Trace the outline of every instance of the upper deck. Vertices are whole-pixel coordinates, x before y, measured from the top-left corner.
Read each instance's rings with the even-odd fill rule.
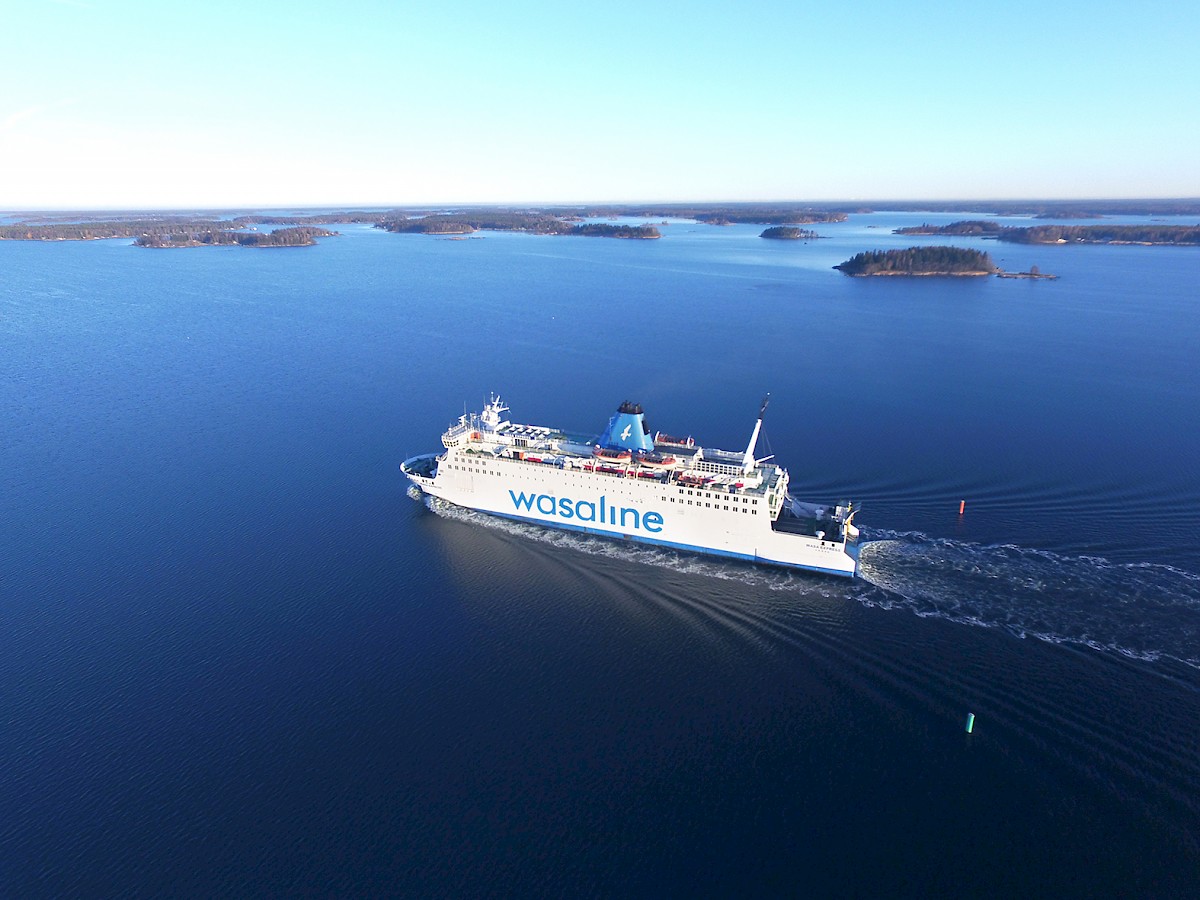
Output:
[[[604,449],[598,443],[599,437],[540,426],[515,423],[499,418],[504,409],[495,397],[482,414],[465,414],[443,433],[442,442],[446,449],[471,454],[486,454],[491,457],[524,464],[586,471],[617,478],[631,478],[686,487],[763,497],[786,493],[787,471],[778,465],[754,462],[747,466],[744,453],[699,446],[691,438],[681,439],[659,434],[655,436],[653,452],[646,453]]]
[[[494,396],[482,413],[464,414],[441,435],[446,452],[440,459],[453,461],[460,454],[492,460],[504,466],[546,468],[616,479],[627,479],[639,485],[676,488],[679,495],[696,495],[696,502],[715,507],[723,496],[765,511],[774,531],[814,537],[820,541],[857,539],[857,531],[851,523],[855,510],[850,502],[827,505],[802,503],[788,493],[789,477],[785,468],[753,457],[762,419],[762,411],[746,451],[738,452],[700,446],[690,437],[681,439],[658,433],[651,440],[641,417],[641,406],[624,403],[603,434],[592,436],[541,426],[513,423],[501,417],[508,409]],[[719,508],[741,510],[741,504],[729,503]]]

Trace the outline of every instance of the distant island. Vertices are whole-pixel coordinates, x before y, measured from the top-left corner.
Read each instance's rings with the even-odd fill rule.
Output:
[[[401,217],[383,219],[374,226],[393,233],[416,233],[440,235],[457,235],[470,234],[478,230],[512,231],[536,234],[593,236],[626,239],[657,239],[662,235],[653,225],[616,225],[601,223],[576,224],[563,217],[534,213],[490,211],[459,214],[433,214],[413,218]]]
[[[499,210],[480,210],[460,213],[435,213],[413,217],[399,215],[383,218],[374,226],[393,233],[416,233],[441,235],[454,234],[468,234],[478,230],[515,231],[537,234],[561,234],[570,230],[573,226],[560,217],[538,213],[514,212]]]
[[[117,221],[105,220],[41,225],[23,224],[0,226],[0,240],[74,241],[133,238],[136,246],[153,248],[234,245],[258,247],[307,246],[314,244],[318,237],[335,236],[335,232],[307,225],[300,225],[264,232],[244,230],[250,225],[270,221],[265,217],[246,217],[232,220],[194,219],[169,216],[158,219]]]
[[[655,219],[673,218],[680,219],[691,219],[704,224],[719,225],[741,224],[792,225],[841,222],[846,220],[849,212],[867,211],[835,204],[773,203],[728,203],[720,204],[599,205],[559,210],[564,216],[573,213],[586,218],[613,217],[625,217]]]
[[[993,237],[999,234],[1005,227],[996,222],[987,220],[964,220],[941,226],[924,223],[918,226],[912,226],[895,229],[893,233],[903,235],[945,235],[968,236],[988,236]]]
[[[196,239],[194,244],[179,236],[208,232],[240,232],[258,225],[307,226],[340,223],[368,224],[393,233],[418,233],[445,236],[468,235],[476,231],[509,231],[535,234],[592,236],[628,239],[654,239],[662,236],[653,223],[623,225],[585,221],[603,218],[639,218],[668,224],[667,219],[689,219],[708,225],[752,224],[783,226],[846,221],[849,212],[871,210],[799,203],[725,203],[699,204],[600,205],[527,208],[469,206],[454,208],[409,207],[384,210],[336,210],[298,215],[270,215],[209,212],[204,214],[131,212],[99,214],[85,211],[33,214],[29,219],[0,227],[0,240],[93,240],[119,238],[162,237],[162,246],[190,246],[213,242]],[[150,240],[143,245],[159,246],[161,242]]]
[[[679,218],[713,226],[756,224],[767,228],[761,237],[779,240],[809,240],[820,236],[801,227],[815,223],[841,223],[851,214],[868,214],[876,210],[986,213],[990,215],[1072,217],[1111,215],[1200,215],[1200,199],[1175,200],[890,202],[864,203],[692,203],[618,204],[536,207],[413,207],[369,210],[335,209],[274,215],[233,210],[178,212],[125,211],[101,213],[91,211],[30,213],[26,220],[0,225],[0,240],[60,241],[129,238],[144,247],[185,247],[236,244],[242,246],[302,246],[333,232],[285,233],[285,229],[348,223],[373,226],[394,233],[416,233],[447,237],[469,236],[480,230],[645,240],[662,237],[656,224]],[[900,234],[980,237],[1019,243],[1102,243],[1200,245],[1200,225],[1041,225],[1014,229],[990,220],[975,219],[938,226],[929,224],[897,230]],[[279,226],[274,238],[252,237],[260,225]],[[618,224],[597,219],[643,219],[643,224]]]
[[[766,229],[760,234],[760,238],[780,240],[802,240],[816,239],[820,236],[814,231],[792,226],[774,226]]]
[[[1055,280],[1060,276],[1041,272],[1038,266],[1034,265],[1027,272],[1013,272],[997,271],[998,278],[1011,279]]]
[[[997,236],[998,240],[1020,243],[1053,244],[1075,243],[1106,244],[1174,245],[1200,245],[1200,225],[1193,226],[1153,225],[1149,226],[1133,225],[1099,225],[1079,226],[1045,225],[1026,228],[1003,229]]]
[[[589,223],[575,226],[566,233],[574,235],[608,237],[622,239],[659,239],[662,235],[654,225],[618,225]]]
[[[334,236],[336,232],[309,226],[283,228],[268,232],[247,232],[211,229],[139,236],[134,242],[135,246],[153,248],[174,248],[208,246],[288,247],[310,246],[316,244],[316,238]]]
[[[1043,225],[1028,227],[1011,227],[985,220],[964,220],[941,226],[926,224],[898,229],[893,233],[905,235],[949,235],[990,237],[1002,241],[1017,243],[1045,244],[1087,243],[1092,244],[1187,245],[1200,245],[1200,226],[1168,225]]]
[[[869,251],[863,252],[834,267],[846,275],[857,277],[880,276],[937,276],[974,277],[991,275],[999,271],[988,254],[977,250],[945,246],[933,246],[881,251]]]
[[[1139,216],[1187,216],[1200,215],[1200,198],[1177,198],[1170,199],[1019,200],[913,201],[865,201],[854,205],[854,212],[869,212],[879,210],[906,212],[983,213],[1000,216],[1031,216],[1037,218],[1099,218],[1112,215]],[[850,210],[850,206],[834,204],[828,207]]]
[[[745,224],[765,224],[778,223],[784,225],[792,225],[843,222],[848,218],[847,213],[839,212],[795,211],[791,212],[762,210],[742,213],[725,211],[701,212],[694,216],[697,221],[716,225]]]

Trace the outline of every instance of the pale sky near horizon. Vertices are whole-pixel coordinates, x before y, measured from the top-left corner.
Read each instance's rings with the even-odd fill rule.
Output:
[[[645,201],[1198,197],[1200,189],[1200,8],[1179,2],[1085,3],[782,2],[747,3],[391,2],[144,2],[140,0],[1,0],[0,5],[0,209],[290,206]]]

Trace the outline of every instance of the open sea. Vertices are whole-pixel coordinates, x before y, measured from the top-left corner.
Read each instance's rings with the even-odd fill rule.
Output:
[[[457,241],[344,225],[314,248],[141,250],[122,240],[70,243],[0,242],[0,897],[462,895],[575,896],[1197,896],[1200,877],[1200,247],[1038,246],[892,235],[895,227],[971,216],[880,212],[818,227],[820,241],[761,241],[762,226],[662,225],[658,242],[488,233]],[[773,394],[759,449],[788,467],[798,496],[863,503],[863,579],[847,582],[511,524],[421,498],[397,471],[402,458],[438,449],[441,430],[498,390],[518,421],[597,433],[622,399],[643,403],[650,427],[729,449],[744,448],[764,392]],[[1058,273],[1060,280],[848,278],[830,268],[861,250],[946,242],[989,250],[1003,268]]]

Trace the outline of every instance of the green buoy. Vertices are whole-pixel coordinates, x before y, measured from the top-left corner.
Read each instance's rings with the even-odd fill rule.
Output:
[[[975,717],[974,713],[968,713],[966,721],[966,733],[971,734],[973,730],[973,728]]]

